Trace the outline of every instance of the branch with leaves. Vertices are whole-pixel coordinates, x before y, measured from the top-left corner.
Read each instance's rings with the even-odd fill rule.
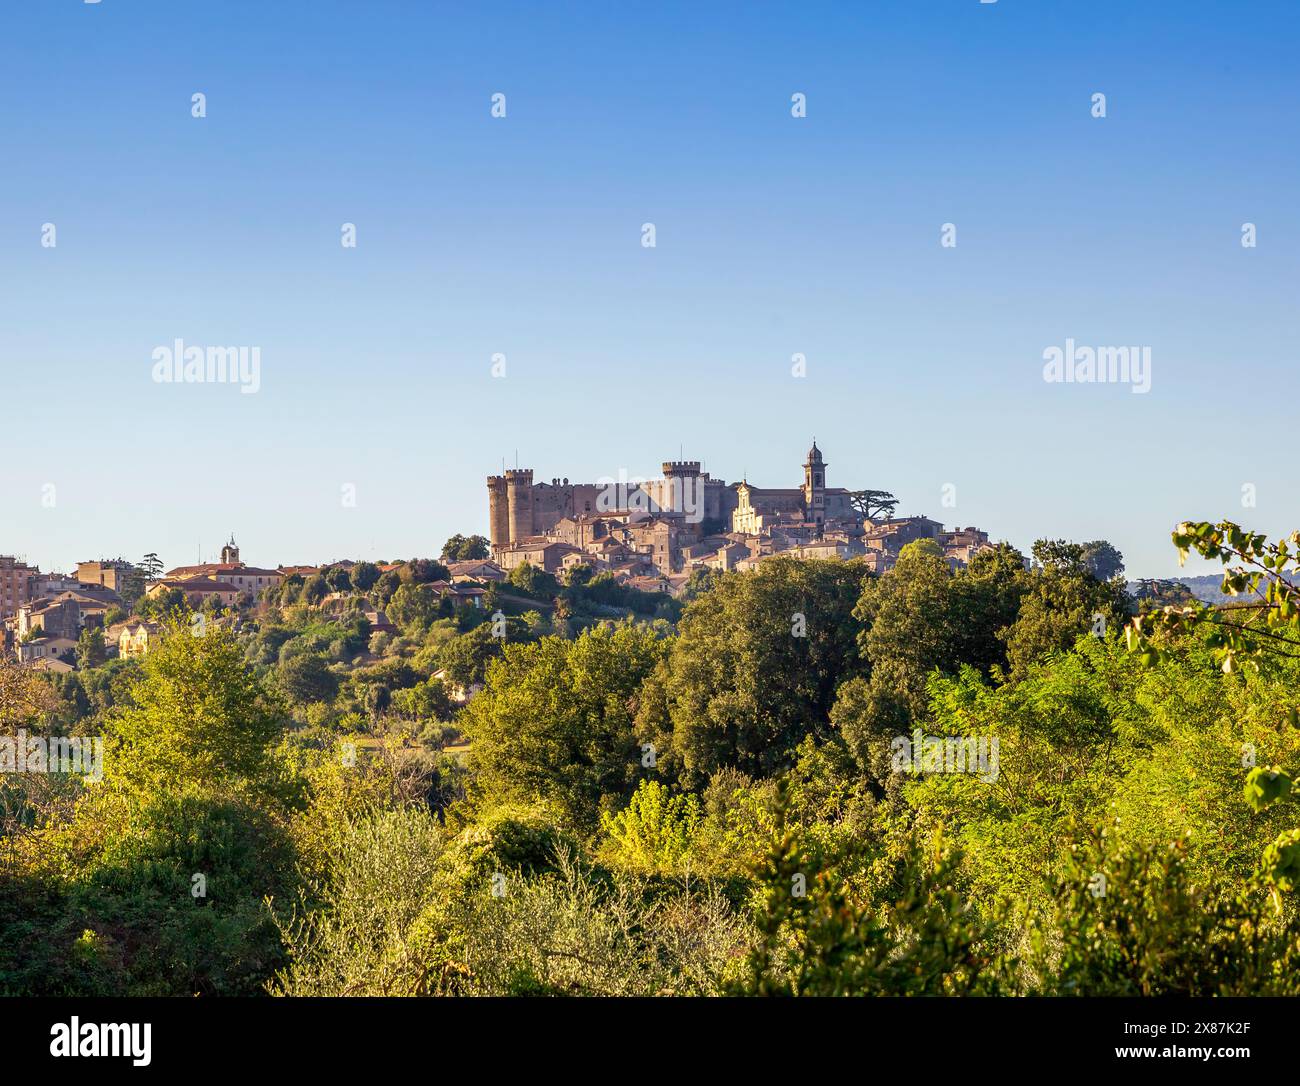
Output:
[[[1126,644],[1148,664],[1157,663],[1167,651],[1171,641],[1199,627],[1209,627],[1206,641],[1226,674],[1244,667],[1256,672],[1269,657],[1300,657],[1300,588],[1294,579],[1300,575],[1300,531],[1272,544],[1264,534],[1250,532],[1227,520],[1217,524],[1184,522],[1171,534],[1182,564],[1191,551],[1207,559],[1220,561],[1225,567],[1220,590],[1226,595],[1241,598],[1241,602],[1218,607],[1201,604],[1171,605],[1136,616],[1125,630]]]

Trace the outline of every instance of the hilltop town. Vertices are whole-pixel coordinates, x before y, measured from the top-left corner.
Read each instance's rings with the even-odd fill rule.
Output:
[[[699,461],[664,461],[662,479],[571,483],[567,478],[535,483],[532,469],[513,469],[487,478],[492,559],[506,572],[525,562],[558,576],[575,565],[586,565],[646,591],[680,592],[696,569],[747,570],[777,553],[809,558],[861,558],[874,573],[891,569],[904,545],[923,539],[934,541],[954,568],[964,567],[976,553],[991,546],[987,533],[974,527],[945,530],[944,525],[923,515],[894,517],[897,500],[888,492],[828,486],[827,461],[814,440],[802,466],[802,486],[764,489],[745,481],[729,484],[702,471]]]
[[[412,575],[407,563],[374,564],[374,580],[388,575],[392,583],[373,591],[373,580],[348,575],[360,562],[264,567],[244,563],[233,535],[216,561],[166,569],[154,553],[137,564],[121,558],[83,561],[70,573],[47,573],[12,556],[0,555],[0,624],[5,652],[38,670],[73,671],[85,631],[100,631],[105,658],[140,656],[157,642],[164,612],[180,604],[217,622],[236,622],[285,586],[327,610],[349,607],[366,619],[371,633],[396,633],[385,611],[400,579],[423,582],[449,613],[466,606],[480,608],[493,586],[520,591],[526,597],[546,596],[528,587],[535,573],[567,584],[591,582],[590,597],[653,614],[656,598],[682,598],[693,578],[714,573],[751,570],[777,554],[803,558],[858,559],[876,574],[892,569],[903,546],[921,540],[933,540],[953,569],[964,568],[975,554],[990,547],[987,533],[973,527],[950,529],[924,515],[894,517],[897,500],[889,492],[828,487],[827,462],[814,440],[802,466],[802,486],[764,489],[745,480],[729,484],[702,471],[699,461],[665,461],[662,478],[571,483],[567,478],[536,483],[531,469],[515,469],[487,479],[489,537],[474,537],[428,576]]]

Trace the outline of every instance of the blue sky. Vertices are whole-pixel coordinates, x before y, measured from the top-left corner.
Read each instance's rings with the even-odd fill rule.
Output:
[[[452,532],[486,532],[485,476],[516,459],[543,478],[649,475],[683,451],[722,478],[793,487],[813,435],[826,455],[830,485],[892,489],[905,511],[981,528],[1026,548],[1039,536],[1113,540],[1136,576],[1177,570],[1167,533],[1179,519],[1230,517],[1274,534],[1300,527],[1293,431],[1298,388],[1300,5],[1280,3],[915,0],[854,4],[608,4],[46,2],[7,6],[0,22],[0,391],[7,404],[0,439],[0,549],[56,569],[92,557],[159,552],[169,565],[212,556],[231,530],[255,564],[434,554]],[[261,347],[261,389],[153,382],[151,352],[174,342]],[[1065,343],[1150,346],[1152,389],[1043,382],[1043,350]],[[340,245],[342,223],[357,224],[357,248]],[[1244,222],[1257,224],[1258,247],[1241,247]],[[807,117],[791,117],[791,94],[807,95]],[[942,224],[956,224],[957,247],[940,246]],[[207,95],[207,117],[191,117],[193,93]],[[656,224],[656,248],[641,246],[642,223]],[[807,356],[807,377],[790,376],[794,353]],[[1090,115],[1095,92],[1107,95],[1107,117]],[[57,247],[40,245],[45,222],[57,226]],[[506,94],[507,117],[489,114],[496,92]],[[506,355],[506,378],[490,375],[496,352]]]

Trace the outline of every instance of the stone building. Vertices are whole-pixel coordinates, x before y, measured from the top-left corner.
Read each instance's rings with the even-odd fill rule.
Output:
[[[684,531],[697,533],[727,522],[735,505],[735,489],[703,472],[698,461],[664,461],[662,479],[640,480],[623,477],[591,483],[572,483],[566,478],[554,478],[548,482],[535,482],[532,468],[513,469],[487,479],[489,502],[489,538],[494,553],[535,538],[551,536],[562,520],[575,521],[619,514],[644,514],[677,520]]]
[[[828,486],[827,462],[814,440],[802,466],[802,486],[764,489],[745,480],[730,485],[703,472],[698,461],[664,461],[662,478],[651,480],[621,479],[577,484],[559,478],[537,483],[531,469],[519,468],[488,477],[490,542],[494,561],[509,571],[525,561],[554,573],[585,563],[630,583],[656,577],[675,587],[694,569],[746,570],[777,553],[807,558],[861,559],[878,573],[891,568],[902,546],[919,539],[935,539],[951,563],[963,564],[987,545],[987,535],[971,527],[944,534],[943,525],[924,516],[866,520],[867,493]]]

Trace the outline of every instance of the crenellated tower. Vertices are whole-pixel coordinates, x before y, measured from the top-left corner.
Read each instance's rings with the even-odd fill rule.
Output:
[[[533,516],[533,469],[511,469],[506,471],[509,540],[513,543],[531,537],[534,533]]]
[[[489,539],[493,549],[508,545],[510,539],[510,529],[508,487],[507,480],[503,474],[486,477],[489,495]]]
[[[703,490],[700,484],[701,465],[699,461],[669,461],[662,464],[662,473],[666,481],[664,491],[659,501],[660,506],[666,511],[681,514],[690,514],[697,511],[702,515]]]

